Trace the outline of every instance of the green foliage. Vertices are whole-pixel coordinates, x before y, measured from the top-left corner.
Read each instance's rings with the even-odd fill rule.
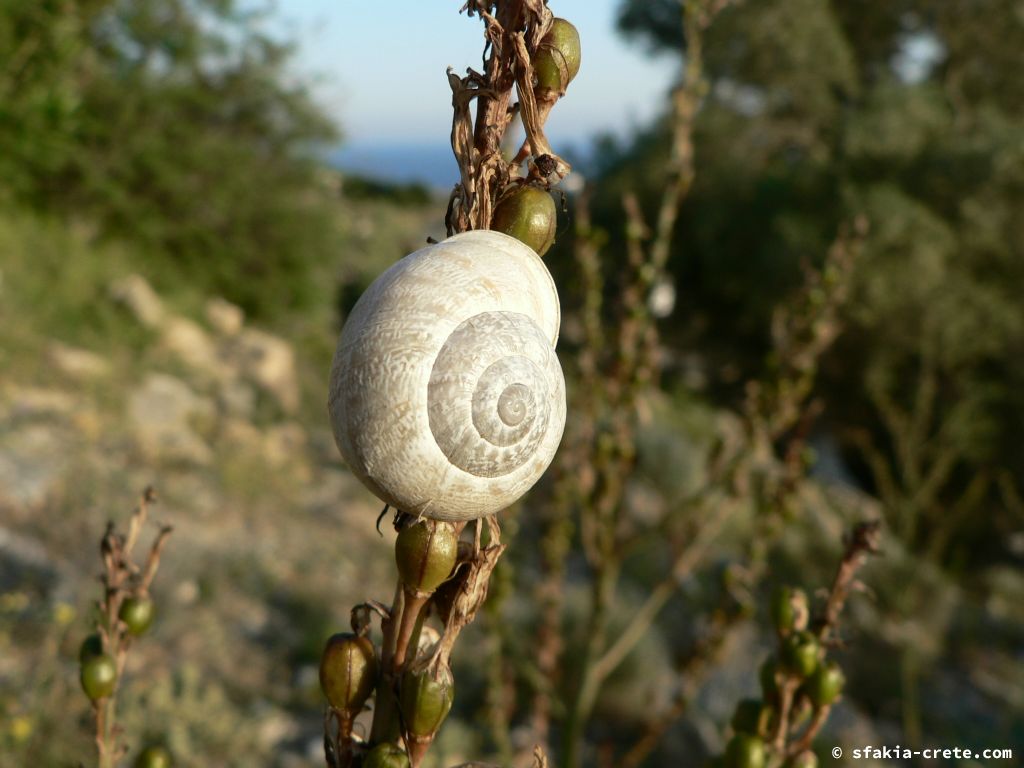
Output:
[[[1014,288],[1024,283],[1024,232],[1012,213],[1024,203],[1020,81],[1010,60],[1022,44],[1022,25],[995,21],[1014,16],[1012,2],[995,0],[980,14],[954,3],[937,5],[911,0],[872,5],[798,0],[732,4],[707,31],[705,65],[711,85],[696,126],[697,172],[695,185],[680,218],[676,249],[668,266],[680,283],[681,305],[666,335],[705,350],[710,370],[726,372],[711,383],[722,397],[739,395],[733,384],[757,374],[768,347],[771,309],[795,286],[800,262],[819,263],[841,222],[864,214],[870,228],[854,282],[847,334],[825,364],[822,393],[829,407],[831,426],[866,485],[883,497],[890,520],[911,545],[948,563],[1010,556],[1000,532],[1012,529],[1012,478],[1024,472],[1024,455],[1014,437],[1022,430],[1024,364],[1016,351],[1024,341],[1024,314]],[[653,193],[661,183],[668,141],[664,127],[655,126],[626,147],[607,146],[600,161],[596,219],[619,231],[621,190],[637,188],[649,222],[653,220]],[[622,30],[656,50],[684,46],[678,0],[625,0],[619,13]]]
[[[285,72],[291,49],[260,32],[257,18],[242,13],[231,0],[160,1],[19,2],[0,9],[0,162],[7,195],[23,203],[97,219],[107,231],[139,241],[160,260],[210,291],[221,293],[258,315],[307,306],[317,297],[316,265],[326,260],[336,233],[329,217],[328,196],[318,173],[314,149],[335,137],[334,129],[301,87],[288,84]]]
[[[343,185],[344,197],[349,200],[385,200],[401,206],[421,206],[431,203],[432,197],[429,188],[420,182],[402,183],[396,183],[355,175],[345,175]]]

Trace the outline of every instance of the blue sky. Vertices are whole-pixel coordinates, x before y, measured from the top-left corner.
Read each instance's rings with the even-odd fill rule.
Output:
[[[397,144],[430,144],[447,141],[451,121],[450,92],[444,72],[449,64],[462,74],[467,66],[481,69],[482,23],[458,13],[463,0],[393,0],[385,4],[359,0],[279,0],[273,23],[300,45],[296,65],[300,75],[314,77],[316,97],[339,121],[350,145]],[[584,45],[581,71],[547,124],[552,140],[578,144],[602,130],[625,134],[634,126],[646,123],[656,112],[676,73],[676,63],[670,58],[649,59],[637,45],[628,45],[615,33],[614,20],[618,0],[551,0],[552,11],[577,25]]]

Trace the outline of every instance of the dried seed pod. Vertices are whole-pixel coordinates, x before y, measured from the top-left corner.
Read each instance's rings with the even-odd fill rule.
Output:
[[[405,588],[413,593],[430,595],[449,576],[456,562],[458,547],[458,536],[454,526],[449,522],[426,520],[404,527],[398,534],[395,547],[396,561],[401,579]]]
[[[410,763],[405,751],[392,744],[380,744],[369,751],[363,758],[361,764],[362,768],[409,768]]]
[[[490,229],[501,232],[519,240],[534,250],[539,256],[543,256],[554,242],[557,225],[557,213],[555,203],[550,193],[537,187],[521,185],[501,198],[494,211],[492,218]]]
[[[321,658],[319,674],[321,687],[332,708],[352,718],[359,713],[376,684],[378,665],[373,645],[368,638],[342,632],[329,638]]]
[[[134,636],[139,636],[145,633],[152,624],[155,616],[155,607],[151,598],[147,596],[140,596],[126,598],[121,606],[118,616],[121,621],[125,623],[129,633]]]
[[[548,32],[542,40],[534,57],[533,63],[538,89],[549,89],[562,95],[579,70],[581,61],[581,50],[579,33],[573,24],[562,18],[555,18]]]
[[[329,405],[335,440],[350,469],[368,488],[393,507],[414,516],[457,521],[478,519],[507,508],[533,486],[552,460],[565,424],[565,383],[554,348],[559,333],[560,307],[553,279],[538,254],[515,238],[486,229],[461,233],[406,256],[377,278],[356,304],[343,327],[332,366]]]
[[[115,691],[117,679],[117,667],[113,658],[107,654],[102,653],[91,657],[81,664],[80,673],[80,680],[82,687],[88,698],[94,702],[109,696]]]
[[[816,707],[828,706],[835,702],[839,697],[845,684],[845,676],[840,666],[834,660],[820,665],[808,679],[804,686],[804,691],[811,702]]]

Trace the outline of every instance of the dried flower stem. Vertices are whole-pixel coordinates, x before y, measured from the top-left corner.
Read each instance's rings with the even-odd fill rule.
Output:
[[[845,537],[844,552],[822,609],[811,622],[811,630],[825,648],[838,644],[838,635],[842,611],[851,591],[858,587],[857,574],[869,557],[879,551],[880,524],[877,520],[858,524]],[[771,766],[779,766],[787,759],[793,757],[810,748],[814,740],[827,720],[832,707],[824,706],[816,709],[811,720],[801,733],[795,734],[796,725],[793,721],[793,706],[795,693],[802,681],[798,676],[790,675],[784,679],[781,691],[781,704],[779,721],[773,735]]]
[[[583,650],[581,679],[567,717],[563,767],[574,768],[579,764],[583,732],[602,683],[635,645],[673,593],[680,578],[692,568],[705,545],[682,551],[675,560],[670,576],[653,590],[624,634],[605,649],[605,618],[615,593],[619,567],[619,519],[625,495],[624,477],[628,477],[635,460],[635,424],[639,390],[653,382],[656,365],[657,333],[646,307],[648,290],[664,267],[670,252],[678,210],[694,178],[693,125],[705,87],[700,37],[721,5],[698,0],[687,0],[683,5],[682,22],[688,48],[684,79],[673,93],[671,156],[666,183],[663,188],[654,239],[648,250],[642,243],[649,234],[633,197],[624,199],[627,215],[627,256],[635,277],[620,307],[626,312],[619,323],[618,355],[603,391],[607,392],[606,415],[611,421],[607,442],[599,442],[594,462],[598,477],[596,494],[590,494],[590,514],[582,516],[584,546],[594,575],[587,642]]]
[[[542,128],[549,112],[538,108],[533,86],[534,76],[531,58],[553,18],[545,3],[538,0],[469,0],[464,7],[469,15],[478,15],[484,21],[486,46],[483,75],[470,69],[462,79],[449,70],[448,79],[453,95],[452,147],[460,170],[460,181],[451,193],[446,218],[448,235],[475,229],[489,229],[495,204],[510,181],[519,176],[519,166],[526,157],[520,157],[508,163],[503,157],[501,150],[506,133],[516,112],[521,115],[533,156],[529,178],[545,185],[552,174],[559,179],[567,174],[570,166],[552,151]],[[510,108],[513,87],[519,98],[518,104]],[[470,111],[470,103],[476,99],[475,121]]]
[[[126,747],[119,742],[120,730],[116,721],[116,701],[133,638],[119,615],[124,600],[128,597],[145,597],[158,570],[163,550],[172,531],[171,526],[161,526],[141,568],[133,561],[131,555],[148,517],[149,506],[156,501],[155,490],[147,486],[129,520],[127,535],[119,534],[113,522],[108,523],[100,547],[104,570],[101,579],[104,591],[103,599],[97,603],[99,617],[95,628],[101,640],[103,652],[115,660],[117,675],[114,690],[109,696],[94,701],[95,740],[100,768],[114,768],[126,752]]]

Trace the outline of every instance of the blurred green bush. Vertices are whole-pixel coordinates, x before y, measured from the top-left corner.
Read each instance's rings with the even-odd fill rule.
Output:
[[[1024,46],[1024,25],[998,22],[1018,13],[1010,0],[992,0],[979,13],[964,4],[901,0],[889,3],[822,3],[811,0],[769,0],[729,5],[709,30],[704,53],[710,86],[696,125],[696,183],[681,213],[669,268],[678,283],[679,307],[662,328],[680,349],[699,350],[713,399],[725,405],[742,397],[742,384],[763,371],[770,343],[771,311],[798,284],[801,263],[819,264],[840,223],[863,214],[871,226],[848,306],[848,330],[823,365],[821,394],[828,408],[822,425],[861,484],[882,498],[890,524],[916,550],[957,571],[992,561],[1017,561],[1007,534],[1020,525],[1019,479],[1024,473],[1020,435],[1024,427],[1024,310],[1018,296],[1024,281],[1024,230],[1014,213],[1024,205],[1024,95],[1013,59]],[[615,253],[623,251],[621,194],[636,189],[650,222],[669,147],[664,122],[654,124],[629,142],[603,141],[595,155],[595,219],[608,229]],[[683,50],[678,0],[625,0],[620,7],[620,27],[653,50]]]
[[[256,316],[272,316],[320,301],[316,266],[327,261],[339,239],[330,208],[331,192],[316,157],[318,147],[337,138],[335,128],[302,88],[284,76],[291,49],[260,31],[259,17],[229,0],[82,0],[13,0],[0,6],[0,198],[100,224],[104,232],[135,240],[159,267],[173,270],[196,287],[224,295]]]

